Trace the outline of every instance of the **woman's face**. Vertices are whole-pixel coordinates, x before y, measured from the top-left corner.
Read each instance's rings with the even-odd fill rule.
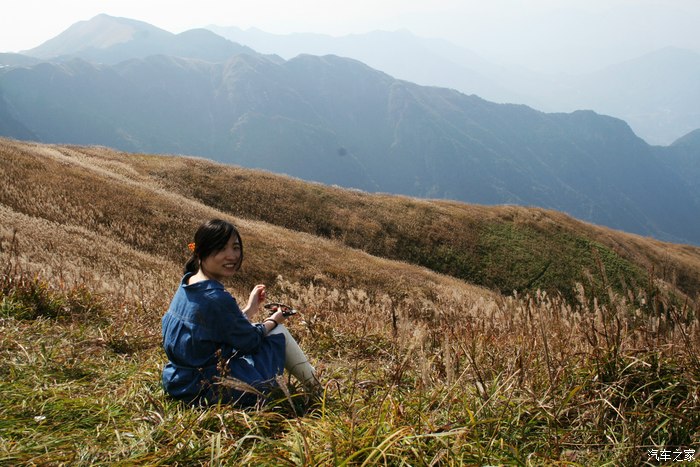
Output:
[[[241,247],[236,235],[232,235],[224,247],[224,248],[213,253],[201,261],[201,266],[202,272],[208,277],[220,281],[226,277],[230,277],[237,271],[237,267],[239,263],[241,254]]]

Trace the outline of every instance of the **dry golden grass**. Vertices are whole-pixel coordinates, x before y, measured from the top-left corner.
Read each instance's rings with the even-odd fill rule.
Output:
[[[604,274],[594,292],[579,284],[573,302],[543,291],[508,297],[411,264],[372,256],[368,252],[405,252],[409,226],[436,243],[454,237],[472,256],[489,253],[475,247],[491,222],[507,226],[493,241],[519,236],[513,225],[590,239],[639,262],[692,272],[697,263],[698,249],[661,243],[580,223],[558,213],[514,207],[490,208],[367,194],[308,184],[289,178],[221,166],[202,160],[123,154],[105,149],[50,146],[0,140],[0,464],[19,465],[202,465],[497,465],[655,465],[648,449],[693,449],[700,443],[700,306],[692,301],[674,304],[670,277],[616,293],[605,276],[606,267],[591,268],[589,274]],[[247,256],[242,274],[228,285],[242,299],[253,284],[266,281],[272,298],[290,303],[302,311],[289,325],[321,373],[327,396],[317,409],[300,416],[284,396],[261,409],[243,410],[231,407],[190,408],[168,399],[159,387],[159,373],[166,358],[160,347],[160,319],[179,279],[191,233],[202,220],[215,216],[231,219],[241,228]],[[245,206],[253,211],[247,219],[236,215]],[[319,226],[328,229],[328,238],[317,237]],[[241,207],[221,208],[241,198]],[[397,236],[382,229],[394,225]],[[328,215],[328,226],[317,223]]]
[[[622,297],[613,297],[610,304],[576,307],[544,294],[518,298],[475,298],[473,294],[453,288],[428,297],[409,290],[399,297],[357,289],[337,289],[278,279],[273,285],[277,297],[298,307],[303,313],[289,325],[320,371],[327,390],[322,406],[304,416],[296,416],[284,398],[260,410],[241,410],[230,407],[188,408],[169,400],[158,387],[159,372],[164,360],[157,335],[158,305],[115,301],[109,297],[69,302],[61,297],[75,295],[69,288],[31,294],[32,286],[4,284],[0,342],[0,398],[0,461],[12,464],[172,464],[243,465],[458,465],[509,464],[536,465],[635,465],[650,461],[648,449],[691,449],[698,445],[700,368],[697,360],[700,308],[688,316],[645,315]],[[43,303],[45,313],[34,319],[21,318],[13,306]]]
[[[425,200],[386,195],[375,195],[310,183],[284,176],[218,164],[206,160],[180,157],[125,155],[100,148],[75,148],[107,167],[114,164],[126,164],[141,177],[150,177],[165,188],[236,216],[265,222],[335,240],[375,255],[414,263],[507,293],[513,290],[533,291],[539,288],[570,294],[574,283],[584,280],[581,270],[596,271],[597,265],[592,249],[598,249],[613,281],[621,275],[628,281],[634,277],[639,284],[647,281],[644,277],[650,271],[657,278],[693,297],[700,293],[700,249],[692,246],[671,244],[584,223],[558,212],[541,209],[510,206],[487,207],[447,201]],[[618,291],[625,287],[622,281],[618,281]]]
[[[74,149],[5,141],[2,147],[2,169],[3,184],[0,199],[7,222],[3,222],[5,239],[17,232],[17,240],[33,247],[34,262],[43,266],[61,264],[68,270],[74,261],[76,272],[92,262],[95,271],[105,271],[104,281],[116,287],[127,277],[138,279],[138,265],[146,261],[162,263],[157,269],[177,276],[188,254],[186,246],[198,225],[204,220],[216,216],[232,220],[242,231],[247,257],[240,282],[245,285],[274,280],[280,270],[294,280],[311,280],[332,285],[388,288],[399,276],[407,286],[427,289],[438,283],[470,288],[463,282],[403,263],[387,261],[347,247],[340,243],[289,230],[265,223],[237,218],[161,187],[158,180],[137,174],[126,163],[130,158],[122,158],[122,162],[87,155]],[[99,154],[116,156],[101,148]],[[488,293],[472,287],[476,294]]]

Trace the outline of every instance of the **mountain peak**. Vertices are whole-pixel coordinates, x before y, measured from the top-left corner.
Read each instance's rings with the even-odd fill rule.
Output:
[[[106,64],[114,64],[134,58],[144,58],[151,55],[166,55],[215,62],[222,62],[237,54],[243,53],[256,54],[254,50],[232,42],[206,29],[192,29],[177,35],[141,21],[101,14],[87,21],[75,23],[59,35],[36,48],[26,52],[27,55],[45,60],[58,59],[64,60],[68,57],[78,57],[88,61]]]
[[[116,45],[126,43],[140,37],[150,36],[159,37],[172,36],[173,34],[144,22],[127,18],[115,17],[105,14],[100,14],[89,20],[77,22],[60,34],[35,48],[24,52],[30,56],[46,59],[76,54],[86,49],[106,49]]]
[[[683,136],[675,141],[672,145],[674,147],[691,147],[700,148],[700,128],[699,128]]]

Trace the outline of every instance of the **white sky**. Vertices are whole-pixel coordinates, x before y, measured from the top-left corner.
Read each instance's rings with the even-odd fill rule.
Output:
[[[506,56],[538,48],[543,51],[565,45],[590,45],[596,43],[613,47],[618,42],[626,47],[657,48],[672,45],[700,50],[700,35],[694,31],[700,23],[700,0],[342,0],[87,0],[64,0],[60,1],[20,0],[5,3],[0,14],[0,52],[16,52],[32,48],[57,35],[76,22],[90,19],[100,13],[140,20],[174,33],[206,25],[235,26],[245,29],[252,27],[275,33],[310,32],[339,35],[372,31],[406,29],[423,37],[441,37],[476,51]]]

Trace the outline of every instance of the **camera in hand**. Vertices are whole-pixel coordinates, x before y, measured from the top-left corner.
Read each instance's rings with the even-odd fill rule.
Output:
[[[287,317],[296,314],[298,311],[289,306],[281,303],[276,303],[272,303],[264,304],[264,308],[272,314],[280,310],[281,310],[284,316]]]

